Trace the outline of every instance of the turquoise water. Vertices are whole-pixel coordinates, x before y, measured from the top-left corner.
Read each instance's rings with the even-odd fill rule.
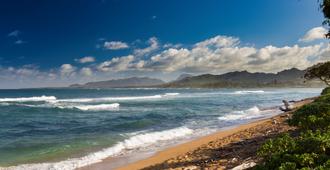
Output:
[[[318,95],[322,89],[295,88],[295,89],[171,89],[111,89],[107,90],[89,89],[46,89],[0,90],[0,167],[28,164],[25,168],[38,167],[52,167],[56,169],[71,169],[95,162],[108,156],[114,156],[145,149],[151,150],[166,144],[172,143],[207,134],[228,126],[235,125],[270,116],[279,112],[275,106],[281,105],[282,99],[295,100]]]

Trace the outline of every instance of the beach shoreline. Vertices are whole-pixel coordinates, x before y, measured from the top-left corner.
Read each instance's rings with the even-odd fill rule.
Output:
[[[254,121],[244,124],[233,126],[202,137],[197,138],[187,142],[175,145],[153,153],[147,153],[143,156],[129,157],[109,157],[98,163],[92,164],[78,169],[85,170],[90,170],[117,169],[122,170],[145,169],[172,169],[186,167],[190,167],[190,169],[194,169],[195,165],[193,164],[200,164],[196,158],[190,158],[193,152],[204,150],[200,148],[204,148],[209,146],[207,145],[212,145],[212,143],[220,142],[224,146],[240,141],[245,140],[237,137],[234,139],[226,139],[232,136],[239,135],[245,132],[249,134],[248,136],[253,136],[253,133],[261,133],[262,137],[263,129],[268,135],[268,132],[274,130],[273,134],[274,135],[292,130],[292,127],[287,126],[285,122],[290,112],[286,112],[271,117],[258,120]],[[293,104],[295,108],[298,108],[313,101],[316,98],[307,98],[299,101],[295,101]],[[238,165],[238,163],[243,161],[234,161],[237,163],[231,163],[231,167]],[[217,165],[217,168],[224,169],[228,168]],[[273,129],[268,130],[266,129],[267,125]],[[188,165],[186,160],[190,160],[189,161]],[[230,158],[235,160],[236,158]],[[279,128],[279,129],[275,130],[274,129]]]

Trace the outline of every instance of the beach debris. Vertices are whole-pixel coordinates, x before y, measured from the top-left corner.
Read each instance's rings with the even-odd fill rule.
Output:
[[[280,110],[286,112],[291,111],[295,108],[288,102],[289,101],[283,100],[282,101],[284,105],[285,106],[281,106],[280,109]]]
[[[186,170],[195,170],[199,168],[196,166],[188,166],[181,169]]]
[[[272,124],[278,124],[278,121],[276,119],[272,118]]]
[[[257,165],[255,162],[247,162],[249,163],[244,163],[231,169],[232,170],[242,170],[246,169],[251,168]]]
[[[233,160],[232,158],[230,162],[234,163],[238,161],[238,159],[237,158],[233,158]]]

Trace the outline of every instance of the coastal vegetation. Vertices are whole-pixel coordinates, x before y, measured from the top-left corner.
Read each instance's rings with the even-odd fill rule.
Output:
[[[263,163],[255,167],[256,170],[272,169],[285,170],[304,169],[302,170],[314,169],[321,170],[330,169],[330,87],[326,87],[322,92],[321,96],[313,102],[302,107],[293,113],[292,118],[288,120],[289,125],[298,127],[299,135],[294,135],[286,133],[279,137],[274,139],[270,139],[261,146],[258,151],[258,155],[263,159]]]
[[[315,79],[317,78],[318,79],[322,81],[329,86],[330,86],[330,61],[322,63],[319,63],[307,69],[306,74],[305,72],[304,78],[308,80]]]

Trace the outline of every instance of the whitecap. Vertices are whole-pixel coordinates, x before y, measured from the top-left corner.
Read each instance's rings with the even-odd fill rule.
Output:
[[[180,94],[181,93],[165,93],[164,96],[176,96]]]
[[[32,101],[30,102],[41,101],[55,101],[56,99],[56,97],[54,96],[48,96],[42,95],[44,96],[40,96],[36,97],[37,96],[32,97],[28,97],[12,98],[0,98],[0,102],[28,102]]]
[[[253,107],[246,110],[240,111],[235,111],[229,114],[223,115],[225,116],[218,117],[219,120],[224,121],[228,121],[243,120],[259,118],[265,117],[277,114],[281,112],[278,110],[261,110],[256,106]]]
[[[235,91],[234,94],[246,94],[261,93],[265,93],[265,91],[261,90],[245,90],[241,91]]]
[[[83,105],[73,106],[73,107],[83,111],[106,111],[111,110],[118,109],[120,105],[119,103],[115,103],[111,104],[107,104],[91,105]]]
[[[160,142],[165,141],[173,140],[185,137],[185,136],[193,134],[193,130],[186,127],[181,127],[173,129],[155,132],[151,132],[132,136],[125,140],[116,144],[113,146],[102,150],[97,152],[91,153],[83,157],[77,158],[71,158],[67,160],[58,162],[50,163],[45,163],[25,164],[14,166],[4,168],[4,167],[0,168],[5,170],[38,170],[42,169],[63,170],[71,170],[75,169],[95,163],[99,162],[108,157],[117,155],[127,150],[135,149],[143,147],[147,147]]]
[[[94,98],[85,98],[69,99],[65,99],[57,100],[57,102],[67,102],[78,103],[82,103],[101,102],[114,101],[131,100],[138,100],[155,99],[159,99],[163,97],[160,95],[154,95],[152,96],[139,96],[121,97],[112,97]]]

